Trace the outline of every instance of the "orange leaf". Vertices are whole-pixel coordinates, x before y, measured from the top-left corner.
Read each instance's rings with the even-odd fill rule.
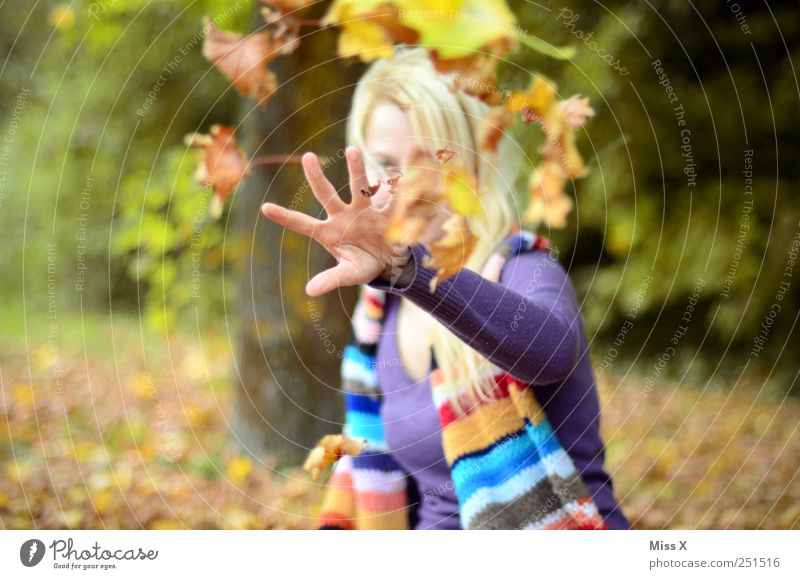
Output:
[[[303,466],[303,470],[310,473],[315,480],[319,477],[320,473],[325,470],[328,466],[337,462],[343,455],[358,456],[363,450],[366,444],[366,439],[355,439],[349,438],[343,435],[325,435],[318,443],[316,447],[310,452]]]
[[[253,97],[262,107],[277,89],[277,77],[265,66],[279,54],[279,47],[273,46],[269,32],[262,32],[243,37],[242,35],[219,30],[210,19],[206,19],[208,32],[204,40],[203,49],[203,56],[215,64],[241,94]]]
[[[410,244],[419,240],[446,201],[443,195],[443,182],[444,172],[440,166],[424,153],[418,152],[410,164],[409,171],[399,180],[392,210],[392,215],[387,230],[387,239],[394,243]]]
[[[547,160],[534,170],[529,179],[529,188],[531,199],[524,216],[525,220],[537,225],[541,223],[550,228],[560,228],[566,226],[566,218],[573,207],[573,202],[564,189],[568,178],[562,165],[557,160]]]
[[[465,217],[454,213],[443,225],[444,235],[430,245],[430,256],[424,265],[438,270],[430,285],[430,291],[434,291],[439,282],[452,276],[465,266],[466,261],[474,250],[477,239],[472,233]]]
[[[480,139],[481,147],[492,152],[496,152],[500,141],[506,130],[513,122],[513,113],[503,106],[495,107],[483,118],[480,133]]]
[[[244,153],[239,147],[236,141],[234,129],[225,125],[215,124],[210,129],[210,135],[191,135],[186,137],[186,144],[203,149],[205,156],[196,173],[196,177],[201,184],[212,187],[222,200],[228,197],[241,181],[250,174],[250,168]]]

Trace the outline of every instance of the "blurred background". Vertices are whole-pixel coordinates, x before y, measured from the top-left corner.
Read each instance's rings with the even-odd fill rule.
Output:
[[[266,109],[240,96],[202,56],[203,16],[212,16],[222,29],[247,33],[259,26],[258,2],[247,0],[77,0],[0,3],[0,226],[4,243],[0,264],[0,519],[1,528],[312,528],[321,489],[297,467],[321,434],[339,432],[342,416],[335,351],[345,343],[354,290],[311,301],[302,290],[309,276],[332,262],[324,251],[258,217],[265,199],[319,214],[296,164],[261,164],[231,197],[217,219],[209,212],[210,194],[193,179],[198,153],[185,147],[184,136],[220,122],[235,127],[247,156],[285,156],[309,150],[333,157],[342,146],[350,95],[364,65],[335,58],[335,33],[309,26],[298,51],[271,64],[282,84]],[[609,465],[622,506],[637,528],[800,528],[798,337],[800,207],[797,203],[800,87],[794,64],[800,56],[798,2],[510,1],[523,30],[578,49],[575,59],[559,63],[524,48],[500,66],[500,87],[523,88],[535,69],[556,80],[562,95],[588,95],[597,113],[578,142],[592,173],[574,187],[575,208],[565,229],[540,232],[550,237],[578,290],[600,389]],[[329,178],[344,184],[341,162],[331,164]],[[310,8],[309,19],[324,14],[325,2]],[[522,129],[513,136],[522,143],[531,137]]]

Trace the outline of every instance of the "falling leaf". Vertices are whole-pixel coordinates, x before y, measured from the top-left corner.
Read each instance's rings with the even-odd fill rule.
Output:
[[[398,182],[402,176],[402,174],[398,172],[397,174],[389,178],[384,181],[389,187],[391,192],[395,192]]]
[[[443,185],[444,173],[441,166],[422,152],[418,152],[413,158],[405,175],[399,180],[392,208],[392,212],[387,231],[387,239],[393,243],[404,244],[412,244],[420,238],[446,202]]]
[[[264,31],[243,37],[239,34],[219,30],[211,20],[207,18],[206,23],[207,31],[203,45],[203,56],[216,65],[241,94],[254,98],[262,107],[278,87],[277,79],[266,64],[280,54],[278,48],[272,44],[269,32]]]
[[[564,190],[567,180],[564,168],[555,159],[544,162],[532,172],[529,180],[530,200],[524,216],[524,220],[535,225],[542,223],[549,228],[560,228],[566,226],[566,218],[573,207],[573,202]]]
[[[298,48],[301,22],[293,13],[309,4],[311,0],[299,0],[295,2],[269,2],[270,6],[263,7],[261,13],[265,22],[270,28],[272,40],[279,54],[284,55],[290,54]]]
[[[523,112],[525,122],[532,122],[545,117],[556,103],[556,87],[551,81],[541,76],[535,76],[530,85],[526,91],[514,91],[508,103],[509,109],[516,112]]]
[[[541,123],[547,142],[539,149],[544,160],[557,160],[565,168],[567,176],[578,179],[589,173],[576,146],[574,131],[569,125],[563,112],[559,107],[554,107]]]
[[[491,104],[495,104],[500,100],[501,94],[497,88],[495,75],[498,59],[490,54],[481,51],[462,58],[450,59],[442,59],[434,52],[432,56],[434,65],[441,74],[454,74],[453,90],[460,90]]]
[[[195,176],[201,184],[212,187],[223,202],[243,179],[250,174],[250,168],[245,155],[236,142],[234,128],[218,124],[211,127],[209,135],[194,134],[186,137],[185,142],[188,146],[200,147],[205,153],[203,161],[199,165]]]
[[[380,187],[380,183],[373,185],[368,185],[367,187],[360,190],[361,194],[366,197],[371,197],[376,194]]]
[[[481,144],[481,148],[492,152],[496,152],[501,138],[505,134],[505,130],[512,124],[514,118],[512,112],[504,106],[499,106],[491,109],[490,111],[482,120],[479,139]]]
[[[590,117],[594,116],[595,112],[593,108],[589,106],[589,99],[585,97],[584,98],[574,95],[568,99],[564,100],[559,103],[561,107],[567,122],[572,129],[578,129],[582,127]]]
[[[445,146],[444,148],[436,150],[436,157],[442,164],[446,164],[455,157],[456,153]]]
[[[444,181],[444,190],[450,209],[456,213],[465,216],[476,216],[481,214],[482,210],[482,206],[477,191],[477,185],[475,177],[471,174],[459,168],[454,168],[447,171]]]
[[[442,226],[444,235],[430,244],[430,257],[426,259],[424,265],[437,270],[436,274],[430,281],[430,291],[434,292],[439,282],[454,275],[462,268],[473,251],[477,242],[477,238],[472,233],[465,217],[454,213]]]
[[[343,455],[358,456],[363,450],[366,443],[366,439],[354,439],[341,435],[324,435],[315,448],[311,450],[303,466],[303,470],[310,473],[315,480],[329,465],[336,463]]]

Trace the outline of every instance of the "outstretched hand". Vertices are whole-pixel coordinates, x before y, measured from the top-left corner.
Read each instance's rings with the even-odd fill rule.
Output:
[[[337,265],[314,276],[306,285],[306,293],[312,297],[321,296],[337,288],[368,283],[379,277],[387,277],[398,271],[408,260],[411,255],[407,246],[390,243],[385,239],[392,203],[388,203],[379,208],[373,206],[364,164],[359,151],[356,147],[348,147],[345,152],[352,201],[346,204],[339,196],[335,188],[325,176],[316,155],[310,152],[303,155],[302,164],[305,175],[317,200],[322,204],[327,214],[326,220],[316,219],[304,213],[288,209],[273,203],[263,203],[261,210],[266,217],[287,228],[317,241],[338,261]]]

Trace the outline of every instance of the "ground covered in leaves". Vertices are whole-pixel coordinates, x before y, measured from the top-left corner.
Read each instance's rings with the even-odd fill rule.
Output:
[[[29,329],[27,337],[3,338],[0,359],[0,523],[3,529],[104,528],[311,529],[321,489],[299,470],[276,471],[272,459],[254,460],[236,451],[228,425],[232,418],[231,351],[227,338],[205,331],[202,336],[145,336],[136,321],[116,318],[72,324],[59,335],[59,341],[50,341],[44,330]],[[616,376],[600,381],[609,464],[622,505],[637,528],[800,528],[800,486],[797,457],[800,453],[800,403],[764,388],[755,380],[729,388],[688,385],[662,387],[648,393],[637,378]]]

